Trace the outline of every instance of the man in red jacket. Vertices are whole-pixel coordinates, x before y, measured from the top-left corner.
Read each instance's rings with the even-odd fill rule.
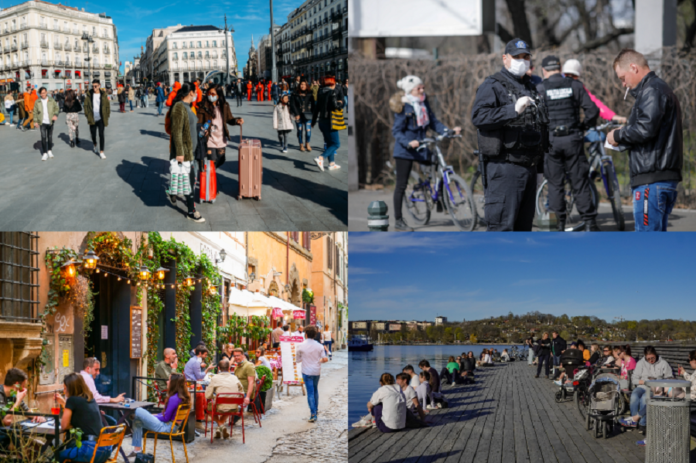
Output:
[[[271,100],[271,92],[272,82],[270,79],[267,83],[267,87],[266,100],[269,101]]]
[[[249,82],[247,82],[247,91],[248,101],[251,101],[252,88],[252,84],[249,80]]]

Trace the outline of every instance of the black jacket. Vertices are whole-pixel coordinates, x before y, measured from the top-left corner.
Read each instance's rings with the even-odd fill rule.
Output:
[[[682,181],[681,173],[683,161],[682,113],[679,102],[669,86],[653,72],[649,72],[635,89],[629,91],[637,99],[632,109],[626,126],[614,132],[615,141],[628,147],[630,152],[629,159],[631,186],[636,187],[662,181]]]
[[[599,113],[599,109],[589,96],[581,82],[565,77],[559,73],[552,75],[536,86],[537,90],[548,106],[551,131],[561,125],[565,125],[572,129],[578,129],[583,130],[595,126]],[[583,108],[584,118],[581,125],[579,118],[579,108]],[[573,110],[567,110],[568,105]],[[567,93],[562,90],[570,89]]]
[[[556,339],[552,338],[551,342],[552,352],[552,354],[556,356],[560,356],[562,352],[566,350],[567,348],[567,343],[560,335],[555,338]]]
[[[551,354],[550,353],[551,339],[540,339],[538,342],[539,347],[538,356],[542,356]]]
[[[290,113],[292,116],[296,116],[305,114],[311,118],[313,114],[316,103],[312,92],[308,90],[305,95],[301,95],[297,92],[291,94],[290,98],[289,107]]]
[[[329,87],[324,87],[319,90],[315,107],[313,111],[312,127],[316,124],[317,120],[331,120],[331,112],[335,110],[343,108],[343,94],[341,89],[340,91],[340,86],[336,86],[334,90]]]
[[[476,366],[475,363],[475,358],[473,358],[463,357],[460,362],[461,372],[468,371],[474,371]]]

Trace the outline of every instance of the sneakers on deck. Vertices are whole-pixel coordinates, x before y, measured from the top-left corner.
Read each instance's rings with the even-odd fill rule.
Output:
[[[632,427],[634,428],[638,426],[638,422],[634,421],[631,417],[627,418],[618,420],[620,424],[625,427]]]

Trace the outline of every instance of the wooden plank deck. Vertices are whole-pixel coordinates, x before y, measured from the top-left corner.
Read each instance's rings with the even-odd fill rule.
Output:
[[[444,386],[443,391],[450,405],[449,409],[433,410],[429,415],[430,427],[385,434],[374,428],[354,428],[349,431],[349,462],[377,463],[381,462],[428,463],[440,462],[455,463],[476,462],[505,463],[519,462],[564,463],[625,463],[644,462],[645,450],[634,443],[644,437],[636,431],[619,432],[607,439],[595,439],[591,433],[585,430],[579,414],[571,400],[561,404],[554,403],[554,394],[557,388],[550,380],[533,378],[537,368],[528,367],[526,362],[514,362],[476,370],[476,384],[463,386]]]

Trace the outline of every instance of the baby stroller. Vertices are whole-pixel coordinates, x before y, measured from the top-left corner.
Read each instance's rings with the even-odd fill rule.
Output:
[[[561,356],[560,363],[562,368],[567,375],[567,379],[562,382],[559,386],[559,390],[555,393],[555,401],[558,403],[564,402],[567,398],[572,396],[575,390],[574,382],[582,380],[584,376],[589,374],[587,370],[582,368],[584,365],[584,361],[582,355],[582,351],[575,349],[567,349]]]
[[[597,439],[600,435],[606,439],[613,432],[616,421],[623,407],[621,403],[622,399],[619,378],[617,375],[609,373],[602,373],[596,377],[589,387],[588,392],[590,400],[585,424],[588,431],[594,430],[594,435]]]

